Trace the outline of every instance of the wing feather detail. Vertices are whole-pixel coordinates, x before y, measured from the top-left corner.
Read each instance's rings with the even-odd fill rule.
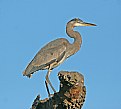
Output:
[[[31,75],[32,74],[37,71],[40,70],[48,69],[49,68],[51,64],[53,64],[52,68],[57,66],[61,63],[59,63],[62,59],[63,58],[64,58],[66,51],[66,47],[65,45],[61,45],[59,46],[47,49],[42,50],[44,49],[42,49],[38,52],[34,58],[29,64],[23,73],[24,76],[26,76],[30,77]]]

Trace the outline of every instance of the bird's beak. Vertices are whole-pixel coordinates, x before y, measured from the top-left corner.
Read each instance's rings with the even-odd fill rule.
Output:
[[[82,26],[96,26],[96,24],[89,23],[83,22],[78,23],[74,24],[75,27]]]
[[[84,22],[79,24],[81,25],[79,26],[96,26],[96,24],[89,23]]]

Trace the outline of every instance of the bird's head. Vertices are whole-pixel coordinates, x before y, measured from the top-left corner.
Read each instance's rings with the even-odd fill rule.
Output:
[[[78,18],[75,18],[71,20],[67,23],[73,24],[72,25],[73,27],[84,26],[97,26],[95,24],[83,22],[82,20]]]

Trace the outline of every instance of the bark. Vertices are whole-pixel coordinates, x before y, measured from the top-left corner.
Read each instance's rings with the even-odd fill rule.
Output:
[[[30,109],[81,109],[83,105],[85,100],[86,90],[85,86],[84,85],[84,79],[83,75],[77,72],[60,71],[58,74],[58,77],[60,81],[60,88],[59,92],[52,94],[50,98],[47,98],[43,100],[40,100],[40,95],[37,96],[32,105],[32,108]]]

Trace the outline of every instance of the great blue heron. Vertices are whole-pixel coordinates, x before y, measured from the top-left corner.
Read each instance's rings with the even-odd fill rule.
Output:
[[[94,24],[84,22],[78,18],[75,18],[71,20],[67,23],[66,30],[67,35],[71,38],[74,38],[74,41],[71,45],[68,40],[64,38],[60,38],[50,42],[46,45],[37,53],[33,59],[28,65],[23,73],[24,76],[31,77],[31,75],[35,72],[39,70],[43,70],[48,69],[48,71],[46,75],[46,82],[45,80],[47,90],[50,97],[50,95],[48,87],[48,83],[54,92],[55,94],[56,90],[53,87],[49,79],[50,72],[51,72],[53,68],[57,67],[59,65],[67,58],[74,54],[79,50],[82,43],[82,39],[80,34],[79,33],[79,32],[73,30],[74,27],[81,26],[97,26]]]

